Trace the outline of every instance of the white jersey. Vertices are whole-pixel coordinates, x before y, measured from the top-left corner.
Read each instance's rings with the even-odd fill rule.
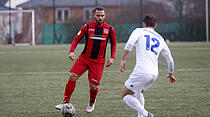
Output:
[[[160,53],[164,56],[167,61],[168,67],[168,71],[169,73],[173,73],[174,69],[174,62],[172,58],[171,53],[169,49],[162,36],[160,36],[157,32],[152,29],[148,28],[136,28],[132,33],[129,38],[129,39],[126,44],[125,49],[126,50],[131,51],[135,43],[136,45],[136,65],[132,74],[139,74],[144,73],[153,75],[158,76],[158,58]]]

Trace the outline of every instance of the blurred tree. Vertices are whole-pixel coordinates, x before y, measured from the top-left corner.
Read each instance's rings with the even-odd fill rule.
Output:
[[[110,20],[115,23],[139,23],[140,19],[140,11],[139,4],[141,3],[134,1],[136,2],[131,2],[125,5],[122,5],[120,8],[120,9],[117,14],[115,18],[111,19]]]
[[[171,9],[171,6],[167,4],[165,4],[161,2],[155,2],[151,1],[143,0],[143,15],[148,14],[154,14],[158,17],[158,21],[161,22],[173,22],[175,21],[174,16],[175,13],[173,9]],[[139,23],[140,21],[140,7],[139,9],[140,4],[139,0],[137,1],[131,2],[125,5],[122,5],[120,8],[120,9],[115,18],[111,19],[108,20],[111,20],[112,22],[119,23]]]
[[[182,32],[182,40],[180,41],[204,41],[205,39],[205,0],[169,0],[175,11],[174,11],[175,13],[176,11],[177,21],[179,21],[181,25],[182,23],[187,24],[187,29],[183,29],[179,30]]]
[[[205,41],[206,32],[205,29],[206,24],[205,19],[205,0],[189,0],[188,3],[188,5],[186,5],[186,19],[188,26],[192,27],[192,29],[193,27],[196,33],[195,37],[192,37],[193,40],[191,41]]]
[[[152,0],[154,1],[148,0],[143,0],[143,15],[148,14],[152,14],[156,15],[158,19],[158,24],[159,22],[164,23],[174,23],[174,21],[176,26],[178,22],[179,24],[175,30],[177,30],[177,36],[175,40],[178,41],[205,41],[205,11],[205,0],[165,0],[164,2],[160,0],[158,1]],[[121,6],[120,9],[115,18],[111,19],[107,19],[111,22],[115,24],[118,23],[118,24],[127,23],[134,23],[139,24],[140,18],[140,10],[139,6],[140,6],[139,0],[136,0],[138,1],[128,3]]]

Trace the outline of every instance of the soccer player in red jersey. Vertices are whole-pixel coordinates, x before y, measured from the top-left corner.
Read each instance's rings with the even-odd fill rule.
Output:
[[[74,91],[76,85],[76,81],[84,72],[88,70],[88,77],[90,89],[90,98],[87,109],[86,110],[87,112],[91,112],[94,110],[96,97],[98,92],[98,86],[101,79],[105,62],[106,47],[109,39],[111,44],[111,57],[107,62],[106,67],[108,67],[112,65],[114,61],[115,57],[116,49],[116,42],[115,31],[113,27],[105,22],[105,12],[103,7],[99,6],[97,6],[93,11],[94,15],[93,16],[95,20],[84,25],[73,40],[69,53],[69,57],[71,60],[75,60],[75,56],[74,51],[77,45],[82,38],[85,37],[85,45],[84,49],[79,57],[75,62],[70,71],[70,77],[68,83],[66,84],[63,103],[62,102],[54,107],[57,109],[61,109],[62,105],[66,103],[69,103],[71,96]]]

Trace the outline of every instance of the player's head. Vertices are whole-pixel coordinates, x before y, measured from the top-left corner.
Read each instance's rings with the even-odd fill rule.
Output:
[[[145,15],[145,16],[143,20],[143,27],[150,27],[155,29],[156,27],[156,20],[157,20],[155,16],[150,14],[149,14]]]
[[[101,25],[104,21],[105,19],[105,12],[103,7],[99,6],[95,7],[95,9],[93,11],[93,16],[97,24]]]

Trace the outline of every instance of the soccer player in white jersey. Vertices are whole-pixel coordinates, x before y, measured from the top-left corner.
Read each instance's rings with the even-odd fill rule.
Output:
[[[133,31],[128,40],[124,49],[124,52],[122,56],[121,63],[121,67],[119,71],[124,72],[126,68],[126,58],[132,49],[133,46],[136,45],[136,63],[135,67],[133,71],[125,83],[122,92],[121,96],[124,102],[129,106],[134,109],[138,112],[138,117],[153,117],[155,116],[151,113],[144,109],[144,103],[145,103],[144,99],[143,92],[147,89],[156,81],[158,74],[158,58],[160,53],[163,55],[167,62],[168,66],[168,71],[167,78],[169,78],[171,83],[175,82],[176,80],[174,76],[173,77],[174,67],[174,62],[169,49],[162,36],[160,35],[156,32],[154,30],[156,27],[156,17],[152,15],[146,15],[143,20],[143,28],[137,28]]]

